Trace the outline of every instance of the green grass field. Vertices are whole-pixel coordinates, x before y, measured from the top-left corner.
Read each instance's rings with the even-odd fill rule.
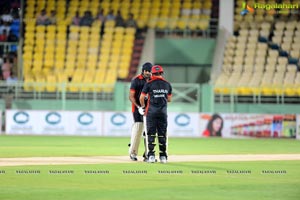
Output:
[[[0,167],[0,200],[18,200],[22,199],[31,200],[53,200],[59,199],[70,200],[121,199],[125,200],[140,199],[173,199],[183,200],[187,199],[222,200],[254,200],[298,200],[300,196],[300,161],[253,161],[249,162],[193,162],[169,163],[165,165],[158,163],[153,164],[145,163],[81,165],[29,166]],[[84,156],[107,155],[127,155],[127,144],[130,138],[68,137],[1,136],[0,137],[0,157],[4,157],[61,156]],[[207,154],[300,154],[300,141],[285,139],[254,139],[246,140],[210,138],[204,139],[170,138],[169,143],[169,155]],[[73,172],[65,174],[49,172],[67,172]],[[104,172],[106,173],[86,173],[87,172]]]
[[[23,157],[46,156],[84,156],[107,155],[127,155],[128,149],[129,138],[105,137],[61,137],[39,136],[0,136],[0,157]],[[210,154],[269,154],[292,153],[300,153],[300,141],[293,139],[232,139],[210,138],[169,138],[169,155],[187,155]],[[142,151],[143,146],[143,142],[141,142],[140,151]]]

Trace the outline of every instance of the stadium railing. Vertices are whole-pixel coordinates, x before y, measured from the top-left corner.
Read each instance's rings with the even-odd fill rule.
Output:
[[[264,105],[268,106],[263,111],[267,113],[271,113],[284,112],[285,107],[293,107],[295,108],[289,111],[297,111],[295,105],[300,104],[300,96],[291,96],[287,95],[283,92],[280,92],[275,95],[264,96],[261,88],[257,88],[256,93],[248,96],[238,94],[238,87],[227,88],[223,88],[229,91],[226,95],[214,93],[214,85],[206,84],[189,84],[173,83],[173,100],[170,105],[170,111],[177,112],[222,112],[219,106],[226,106],[226,112],[241,112],[238,107],[242,105],[253,108],[257,113]],[[96,102],[100,103],[109,102],[111,105],[111,109],[120,111],[131,110],[131,104],[128,98],[128,93],[130,85],[129,83],[118,82],[114,85],[100,84],[78,84],[75,86],[79,88],[79,92],[71,92],[66,90],[73,85],[70,83],[38,83],[34,82],[27,85],[27,86],[36,88],[41,87],[55,87],[59,88],[55,92],[39,91],[38,90],[28,91],[24,90],[24,83],[19,81],[14,83],[0,82],[0,93],[2,99],[12,99],[12,101],[30,101],[32,100],[44,102],[48,100],[50,101],[54,101],[61,105],[68,104],[69,101],[77,101]],[[94,88],[94,90],[88,92],[80,90],[87,87]],[[102,108],[90,106],[88,109],[97,110]],[[33,104],[29,109],[36,109]],[[285,91],[286,88],[282,87],[280,91]],[[43,109],[49,109],[46,104]],[[272,108],[272,110],[268,110],[268,108]],[[61,108],[64,109],[63,105]]]
[[[130,83],[119,82],[115,84],[91,84],[57,83],[35,82],[25,83],[21,81],[10,83],[2,81],[0,84],[0,93],[5,100],[8,97],[13,100],[58,100],[62,105],[69,100],[87,100],[91,102],[95,101],[104,102],[113,102],[115,106],[115,110],[131,110],[130,102],[128,97],[130,85]],[[200,109],[201,85],[197,84],[175,83],[173,85],[173,100],[170,106],[172,111],[198,112]],[[45,90],[38,90],[46,87],[55,87],[58,89],[53,92],[48,92]],[[71,92],[66,89],[70,87],[77,87],[79,91],[77,92]],[[24,87],[35,88],[35,90],[28,91]],[[87,87],[93,89],[88,92],[84,91]]]

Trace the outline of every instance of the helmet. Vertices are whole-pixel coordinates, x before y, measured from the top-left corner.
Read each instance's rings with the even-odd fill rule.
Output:
[[[145,70],[151,72],[151,69],[153,65],[149,62],[147,62],[143,64],[142,68],[142,72]]]
[[[154,65],[151,70],[152,74],[159,73],[163,73],[163,68],[159,65]]]

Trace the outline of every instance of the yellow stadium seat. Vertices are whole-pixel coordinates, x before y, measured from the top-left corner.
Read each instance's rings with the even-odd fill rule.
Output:
[[[68,43],[68,48],[77,48],[78,45],[78,41],[76,40],[69,40]]]
[[[119,34],[123,35],[125,31],[124,27],[116,27],[115,30],[115,34]]]
[[[297,95],[297,91],[296,88],[285,88],[284,90],[284,94],[288,96],[293,96]]]
[[[58,34],[62,34],[67,32],[67,26],[65,25],[57,25],[57,30]]]
[[[36,69],[40,69],[38,70],[42,69],[43,64],[43,60],[35,59],[33,61],[33,68]]]
[[[65,63],[65,68],[74,69],[76,65],[76,63],[74,59],[75,58],[71,58],[69,59],[68,57]]]
[[[122,40],[118,40],[114,41],[112,45],[112,49],[117,48],[122,48],[123,43]]]
[[[263,95],[267,95],[268,96],[273,95],[273,88],[269,87],[262,87],[262,89],[261,90]]]
[[[51,60],[49,56],[48,58],[44,60],[43,66],[46,68],[53,68],[54,66],[54,61],[53,56]]]
[[[187,20],[185,19],[181,18],[179,19],[178,20],[176,26],[177,28],[181,30],[185,30],[187,26]]]
[[[108,63],[108,67],[109,69],[113,69],[117,70],[119,67],[119,61],[117,60],[112,60]]]
[[[124,41],[123,46],[122,52],[127,54],[131,54],[133,50],[134,43],[132,42],[128,42]]]
[[[90,37],[90,41],[89,42],[90,44],[94,44],[98,45],[98,41],[100,40],[100,35],[98,34],[91,34]]]
[[[132,27],[129,27],[125,28],[125,31],[126,35],[134,35],[136,33],[136,29]]]
[[[76,63],[76,68],[79,69],[84,69],[88,66],[87,65],[86,61],[82,59],[83,60],[78,60]]]
[[[130,65],[130,63],[126,61],[123,62],[123,60],[119,65],[120,69],[127,70],[128,72]]]
[[[79,26],[75,26],[73,25],[69,27],[70,32],[73,33],[79,33],[80,29],[80,27]]]
[[[49,33],[55,33],[56,31],[56,26],[54,25],[50,25],[46,26],[46,32]]]
[[[54,64],[54,69],[63,69],[65,66],[65,61],[63,60],[56,60]]]
[[[39,26],[36,26],[36,33],[44,33],[46,29],[46,26],[41,25],[37,25]]]
[[[64,70],[64,74],[68,77],[72,77],[74,73],[75,69],[73,68],[65,68]]]
[[[101,60],[98,62],[97,69],[99,69],[104,70],[108,68],[108,66],[109,60]]]
[[[76,59],[83,59],[80,57],[86,57],[88,50],[86,47],[81,47],[80,49],[79,47],[77,54],[79,57]]]
[[[55,58],[56,62],[58,60],[60,61],[64,61],[66,57],[65,53],[64,52],[62,53],[57,53],[56,51]]]
[[[169,16],[170,12],[170,9],[167,7],[162,7],[160,14],[161,19],[162,18],[165,18]]]
[[[146,27],[147,23],[147,20],[143,19],[137,19],[137,24],[138,28],[142,28]]]
[[[23,64],[23,72],[24,74],[28,72],[31,72],[32,68],[31,70],[32,66],[32,61],[31,60],[29,61],[24,61]]]
[[[114,85],[116,81],[117,75],[117,71],[114,69],[109,70],[107,72],[107,76],[105,78],[104,83],[107,84],[105,88],[103,88],[103,91],[106,92],[110,93],[113,92],[114,88]]]
[[[100,92],[103,90],[103,86],[99,85],[104,83],[104,78],[106,75],[106,70],[104,69],[100,69],[98,70],[97,70],[95,74],[94,83],[96,84],[95,87],[95,91]]]
[[[166,29],[168,24],[168,20],[164,18],[162,18],[158,20],[156,24],[156,28],[161,29]]]
[[[187,23],[187,27],[191,30],[196,30],[198,27],[198,20],[196,19],[190,19]]]
[[[25,29],[25,31],[26,29],[25,34],[30,33],[32,33],[30,34],[34,33],[36,26],[32,25],[26,25]]]
[[[120,54],[122,50],[121,48],[113,48],[111,51],[111,55],[120,55]]]
[[[117,41],[122,41],[124,37],[124,35],[122,34],[116,34],[114,37],[114,41],[119,40]]]
[[[158,19],[156,18],[151,18],[148,22],[148,27],[151,28],[155,28],[157,24]]]
[[[34,90],[40,92],[46,91],[45,90],[45,85],[46,85],[44,76],[40,74],[37,74],[35,77],[35,83]]]
[[[105,26],[105,30],[107,28],[111,28],[115,27],[116,22],[113,20],[108,20],[110,21],[106,21]]]
[[[57,84],[58,82],[57,89],[59,91],[67,91],[67,87],[66,83],[70,82],[68,80],[69,75],[68,77],[67,73],[63,72],[64,71],[59,71],[56,76]]]
[[[198,26],[200,30],[207,30],[209,27],[209,20],[201,20],[198,22]]]
[[[25,91],[32,91],[33,89],[34,79],[35,78],[31,77],[28,76],[24,78],[24,82],[23,86]]]
[[[84,71],[82,70],[76,70],[73,74],[73,75],[70,87],[68,88],[70,92],[78,92],[81,87],[81,86],[83,79]]]
[[[86,71],[83,78],[83,86],[81,87],[81,91],[83,92],[87,92],[95,90],[94,89],[94,80],[95,72],[93,71]]]
[[[125,35],[123,39],[126,41],[131,42],[133,42],[135,38],[135,35],[127,34],[129,35]]]
[[[88,42],[89,38],[89,34],[87,33],[81,33],[79,37],[79,40],[82,40]]]
[[[35,41],[34,38],[26,38],[25,36],[25,39],[24,44],[27,45],[34,46],[35,45]]]
[[[129,72],[128,69],[119,69],[118,72],[118,77],[122,79],[128,78],[127,77]]]
[[[179,19],[175,18],[169,18],[168,23],[168,29],[172,30],[176,29],[177,25],[177,20]]]
[[[120,58],[121,63],[130,63],[131,59],[131,54],[123,53],[121,57]]]
[[[57,75],[57,82],[59,83],[63,83],[66,82],[64,83],[68,82],[68,77],[67,73],[65,73],[61,71],[58,72],[60,73],[56,73]]]
[[[56,90],[56,86],[57,80],[55,75],[53,74],[48,74],[46,78],[47,82],[46,89],[46,91],[51,92],[57,91]]]

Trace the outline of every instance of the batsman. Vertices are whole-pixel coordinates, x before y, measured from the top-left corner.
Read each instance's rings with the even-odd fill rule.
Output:
[[[131,160],[136,161],[138,160],[137,156],[138,154],[139,146],[141,139],[141,137],[144,131],[143,114],[142,116],[139,112],[139,108],[141,110],[142,108],[139,99],[143,88],[147,81],[149,81],[151,77],[151,74],[152,64],[148,62],[147,62],[143,64],[141,74],[138,75],[132,79],[130,88],[129,97],[130,102],[131,100],[132,106],[132,110],[134,123],[132,127],[131,134],[131,140],[129,146],[129,155]],[[143,155],[145,162],[147,159],[147,149],[145,139],[145,135],[144,137],[145,151]]]

